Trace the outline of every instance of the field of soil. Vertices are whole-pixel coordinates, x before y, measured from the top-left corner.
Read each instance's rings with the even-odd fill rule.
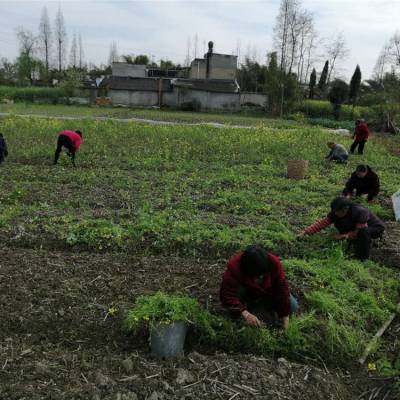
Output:
[[[0,275],[2,286],[0,309],[2,328],[0,332],[0,398],[12,400],[31,399],[119,399],[123,400],[146,399],[231,399],[235,398],[276,399],[396,399],[396,392],[389,379],[379,378],[358,372],[355,364],[350,371],[329,366],[318,360],[288,360],[284,358],[272,359],[251,355],[225,354],[206,346],[194,348],[189,345],[186,357],[171,361],[155,360],[150,356],[144,334],[135,338],[122,331],[123,310],[132,305],[132,300],[141,294],[152,293],[161,287],[168,292],[185,291],[199,299],[211,308],[218,309],[218,282],[224,266],[223,261],[213,265],[207,260],[172,257],[139,257],[123,254],[98,254],[66,251],[62,252],[3,247]],[[396,320],[389,333],[396,337],[400,330],[400,321]],[[112,305],[118,310],[113,316],[107,313]]]

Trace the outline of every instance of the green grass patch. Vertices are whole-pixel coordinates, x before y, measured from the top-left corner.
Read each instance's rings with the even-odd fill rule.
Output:
[[[87,249],[94,251],[178,254],[215,259],[228,256],[252,243],[262,244],[282,256],[291,286],[301,302],[301,314],[293,318],[288,332],[269,330],[256,331],[223,319],[218,320],[217,333],[210,343],[218,348],[267,354],[303,354],[320,355],[331,360],[355,358],[393,308],[399,297],[399,272],[371,262],[362,264],[346,257],[343,244],[331,241],[332,230],[298,242],[295,237],[297,232],[316,219],[326,215],[331,199],[339,194],[354,167],[362,161],[371,165],[381,177],[382,189],[381,198],[385,200],[398,189],[398,157],[388,153],[386,145],[373,139],[368,143],[364,157],[352,156],[347,166],[326,164],[323,159],[328,151],[326,141],[339,138],[316,126],[298,125],[286,122],[278,126],[276,120],[254,129],[221,129],[208,126],[152,126],[144,124],[84,119],[74,121],[10,116],[0,119],[0,128],[9,142],[10,156],[1,167],[0,220],[3,240],[7,243],[55,248]],[[77,168],[73,169],[68,158],[62,154],[58,167],[52,165],[58,131],[78,128],[83,131],[84,142],[77,156]],[[286,179],[287,160],[306,158],[311,163],[305,180],[297,181]],[[384,219],[392,218],[390,207],[384,202],[370,207]],[[347,146],[352,142],[350,138],[340,137],[340,142]],[[18,226],[18,235],[11,233]]]

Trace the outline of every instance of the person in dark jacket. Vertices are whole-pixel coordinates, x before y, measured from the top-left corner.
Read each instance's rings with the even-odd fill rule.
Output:
[[[0,164],[3,162],[8,155],[8,149],[7,144],[4,138],[2,133],[0,133]]]
[[[82,132],[78,130],[74,131],[65,130],[59,134],[57,144],[54,161],[54,165],[56,165],[58,161],[59,156],[63,146],[68,150],[68,155],[71,159],[73,166],[75,166],[75,154],[79,149],[81,145],[82,141]]]
[[[299,234],[299,237],[316,234],[318,232],[333,224],[339,232],[335,237],[336,240],[346,240],[353,241],[355,245],[355,255],[357,259],[363,261],[369,258],[372,239],[381,237],[385,229],[383,222],[369,210],[363,207],[357,205],[353,205],[349,200],[344,197],[337,197],[331,204],[331,212],[324,218],[307,227],[304,231]]]
[[[343,191],[343,195],[350,199],[353,195],[355,190],[355,196],[366,195],[369,203],[379,194],[380,186],[379,178],[377,174],[367,165],[358,165],[347,182],[344,190]]]
[[[353,154],[357,147],[358,145],[358,154],[361,155],[363,154],[364,148],[369,136],[369,131],[368,126],[363,119],[357,119],[355,125],[355,129],[353,137],[354,141],[350,148],[350,153]]]
[[[287,329],[289,324],[289,315],[297,311],[298,304],[295,298],[291,294],[285,276],[284,270],[279,258],[271,253],[267,253],[262,247],[256,246],[249,246],[246,250],[235,255],[228,262],[227,267],[224,273],[220,289],[220,298],[223,305],[230,311],[233,316],[242,317],[248,325],[256,327],[262,326],[262,322],[251,311],[260,307],[266,310],[276,311],[281,320],[283,329]]]

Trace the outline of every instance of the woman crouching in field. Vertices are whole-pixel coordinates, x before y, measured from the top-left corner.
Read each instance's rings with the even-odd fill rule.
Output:
[[[59,134],[57,144],[54,161],[54,165],[56,165],[58,161],[59,156],[63,146],[68,150],[68,155],[71,159],[73,165],[75,168],[75,154],[79,149],[81,145],[82,141],[82,132],[78,130],[74,131],[65,130]]]
[[[333,224],[339,232],[333,237],[337,240],[348,240],[353,243],[355,247],[355,257],[361,261],[369,259],[372,239],[376,239],[381,237],[385,229],[384,224],[376,215],[366,208],[352,204],[349,200],[344,197],[337,197],[331,204],[331,212],[324,218],[316,222],[308,227],[298,235],[300,237],[313,235]]]
[[[271,253],[266,252],[262,247],[256,246],[249,246],[246,250],[235,255],[228,262],[227,267],[224,273],[220,289],[220,298],[222,303],[230,312],[233,317],[242,317],[249,326],[260,327],[264,324],[255,314],[263,314],[267,311],[272,311],[276,312],[281,321],[282,327],[287,330],[289,323],[289,315],[298,311],[298,305],[297,301],[291,294],[285,276],[284,270],[279,258]]]

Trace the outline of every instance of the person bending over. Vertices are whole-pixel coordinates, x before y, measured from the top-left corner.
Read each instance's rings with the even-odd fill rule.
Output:
[[[265,311],[275,311],[280,319],[283,328],[287,329],[289,325],[289,317],[291,313],[295,313],[298,309],[298,305],[297,301],[291,294],[285,276],[283,267],[278,257],[268,252],[261,247],[253,245],[245,249],[245,251],[236,254],[229,260],[225,271],[223,275],[220,291],[220,299],[223,306],[229,310],[232,316],[237,317],[242,317],[248,325],[256,327],[261,327],[263,323],[257,316],[253,314],[256,310]]]
[[[331,204],[331,211],[327,216],[311,225],[299,234],[299,237],[316,234],[318,232],[333,224],[339,232],[335,237],[336,240],[348,240],[354,243],[355,247],[355,257],[363,262],[369,258],[372,239],[380,238],[385,230],[383,222],[369,210],[360,206],[352,204],[349,200],[344,197],[337,197]]]
[[[346,163],[348,159],[348,153],[346,149],[343,145],[334,143],[335,142],[329,142],[328,141],[327,146],[331,149],[329,153],[325,158],[329,161],[333,161],[339,163]]]
[[[378,175],[367,165],[358,165],[347,182],[344,190],[343,191],[343,195],[350,199],[354,194],[354,190],[356,196],[366,195],[368,202],[372,202],[375,197],[379,194],[380,187],[380,183]]]
[[[65,130],[59,134],[57,144],[54,161],[54,165],[56,165],[58,161],[60,153],[61,153],[62,147],[66,148],[68,152],[67,154],[71,159],[73,165],[75,166],[75,156],[81,145],[82,141],[82,132],[78,130],[74,131]]]
[[[0,164],[3,162],[8,155],[8,149],[7,144],[4,138],[2,133],[0,133]]]
[[[361,155],[363,154],[364,148],[369,136],[369,131],[368,126],[363,119],[357,119],[355,125],[355,130],[353,136],[354,141],[351,146],[350,151],[351,155],[352,153],[353,155],[358,145],[358,154]]]

